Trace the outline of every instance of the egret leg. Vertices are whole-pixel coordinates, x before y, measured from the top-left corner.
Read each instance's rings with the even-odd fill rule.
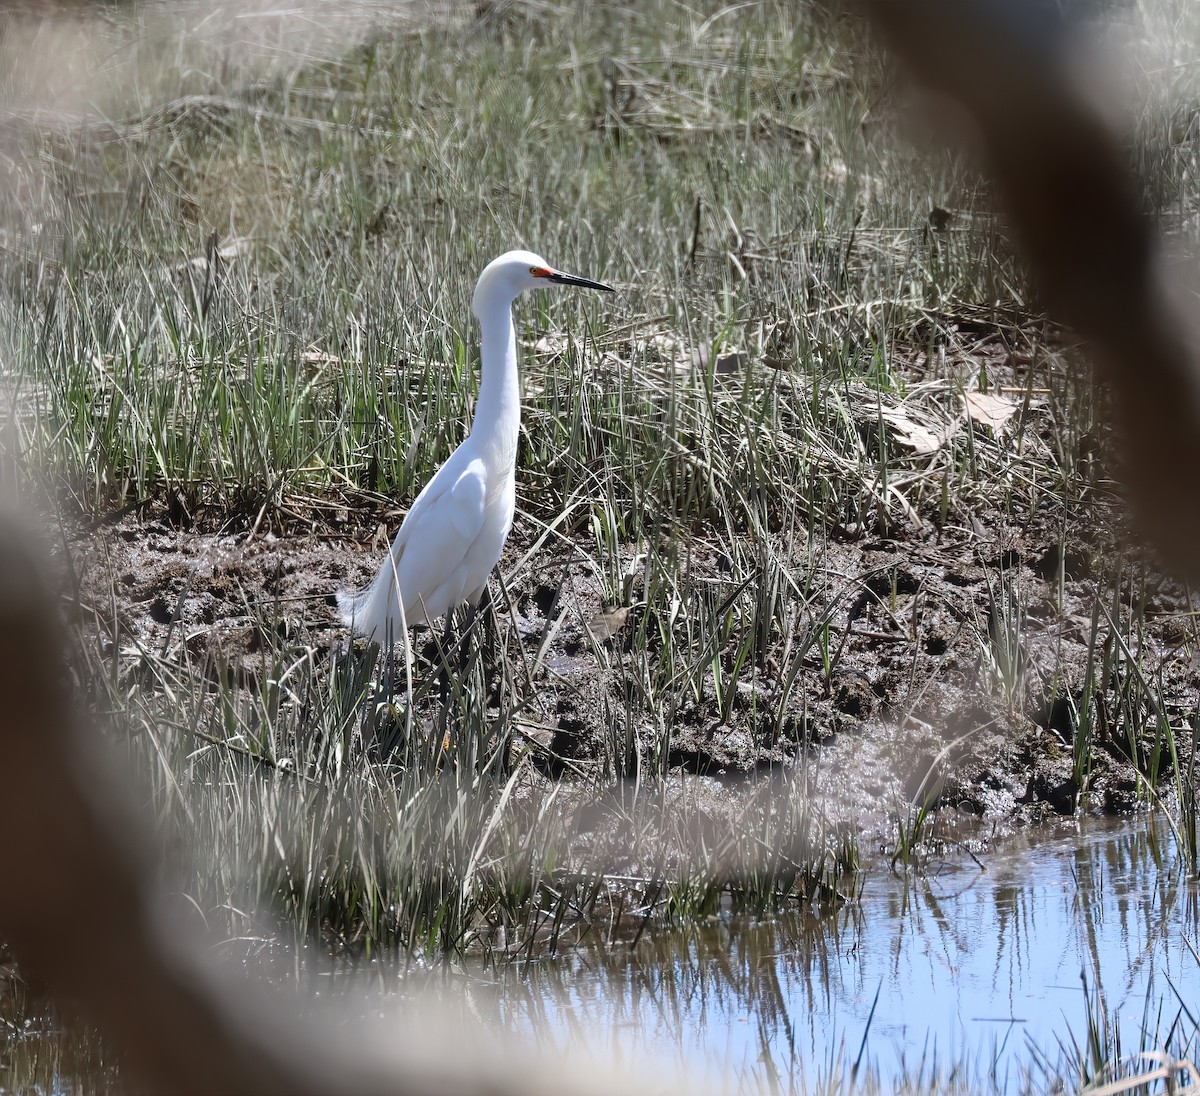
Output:
[[[476,604],[472,603],[469,606],[462,634],[461,648],[459,654],[459,669],[460,677],[464,676],[468,669],[469,655],[473,637],[473,631],[477,617],[478,609]]]
[[[488,585],[485,589],[480,602],[481,621],[479,641],[482,665],[494,671],[499,664],[500,625],[497,601]],[[499,738],[493,747],[499,759],[500,771],[507,776],[511,770],[511,728],[507,714],[508,700],[501,686],[503,675],[492,673],[493,681],[484,685],[484,693],[490,700],[494,694],[499,710],[499,717],[493,727],[499,731]],[[507,599],[507,593],[501,580],[501,589]]]
[[[453,634],[453,621],[454,611],[452,607],[446,614],[446,622],[442,645],[442,675],[444,684],[448,684],[448,656],[452,650]]]
[[[444,743],[447,733],[450,697],[450,673],[449,664],[453,638],[453,623],[454,609],[447,610],[445,630],[440,647],[440,667],[439,671],[441,707],[437,725],[438,746]]]
[[[449,721],[451,658],[454,648],[453,609],[446,616],[446,627],[441,647],[442,664],[440,671],[441,693],[441,710],[437,726],[438,739],[444,744],[448,744],[448,729]],[[479,615],[479,603],[469,603],[462,625],[458,631],[456,669],[461,688],[469,671],[471,651],[476,625],[482,621]],[[485,586],[484,595],[490,610],[490,593]]]
[[[494,657],[489,661],[494,663],[496,629],[494,627],[496,620],[495,608],[490,585],[485,585],[479,604],[479,611],[482,616],[480,628],[482,633],[486,628],[489,644],[489,654]],[[480,644],[481,652],[483,648],[482,635]]]

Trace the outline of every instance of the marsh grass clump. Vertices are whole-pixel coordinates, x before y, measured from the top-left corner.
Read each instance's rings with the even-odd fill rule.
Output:
[[[634,931],[639,918],[699,918],[717,906],[758,911],[841,902],[841,882],[853,865],[825,841],[823,818],[803,786],[784,779],[730,797],[676,783],[653,788],[619,784],[613,792],[547,781],[517,738],[512,711],[481,720],[483,672],[479,648],[447,696],[405,693],[380,672],[372,650],[301,654],[277,635],[266,639],[254,679],[231,677],[224,666],[193,662],[185,645],[176,658],[143,650],[129,678],[113,679],[97,664],[94,679],[132,728],[127,755],[152,797],[147,807],[157,819],[168,861],[162,867],[191,905],[235,935],[265,932],[303,941],[313,938],[349,955],[399,951],[416,956],[501,951],[534,956],[585,939],[615,940]]]

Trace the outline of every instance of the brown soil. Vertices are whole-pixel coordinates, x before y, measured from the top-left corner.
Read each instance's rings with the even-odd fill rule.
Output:
[[[1193,607],[1180,586],[1121,565],[1114,535],[1095,513],[1073,516],[1047,510],[1010,518],[983,514],[961,528],[906,530],[887,539],[843,529],[830,532],[818,570],[829,590],[810,604],[815,619],[829,609],[829,671],[817,644],[810,648],[788,703],[780,714],[781,671],[774,654],[743,673],[728,719],[722,719],[711,695],[681,704],[666,748],[665,769],[697,775],[717,789],[782,766],[809,765],[834,817],[851,820],[874,840],[908,804],[927,802],[958,817],[1006,826],[1078,810],[1122,812],[1135,806],[1139,784],[1132,756],[1149,772],[1157,707],[1174,728],[1187,726],[1196,705]],[[158,517],[128,515],[78,531],[71,553],[81,588],[80,607],[107,651],[134,658],[138,648],[189,661],[209,674],[251,678],[272,643],[326,653],[346,639],[334,610],[333,590],[367,580],[389,540],[383,530],[254,535],[172,524],[166,507]],[[493,655],[499,643],[513,666],[528,665],[553,631],[532,677],[516,677],[524,696],[507,698],[518,748],[546,776],[632,771],[636,762],[661,762],[663,745],[647,722],[629,737],[627,713],[639,716],[626,662],[639,611],[607,609],[582,554],[539,555],[515,575],[512,566],[530,546],[519,521],[503,565],[512,611],[501,596],[484,639]],[[1124,637],[1133,634],[1138,662],[1111,665],[1103,696],[1092,708],[1098,731],[1085,797],[1073,773],[1073,707],[1081,708],[1096,614],[1102,638],[1119,588]],[[1014,656],[1024,684],[1006,701],[986,654],[1002,637],[1004,590],[1019,591],[1020,646]],[[416,629],[417,677],[436,674],[437,647],[428,629]],[[698,551],[689,578],[739,581]],[[1139,597],[1144,597],[1141,631],[1128,625]]]

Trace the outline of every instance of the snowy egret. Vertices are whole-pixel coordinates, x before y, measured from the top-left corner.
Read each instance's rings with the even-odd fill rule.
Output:
[[[481,326],[481,377],[475,417],[469,434],[419,494],[405,518],[388,554],[373,582],[361,592],[338,591],[337,599],[343,621],[356,633],[382,645],[398,641],[407,627],[449,614],[461,602],[477,603],[499,558],[512,525],[515,505],[515,462],[519,428],[520,400],[512,303],[525,290],[565,284],[612,292],[605,284],[559,271],[531,252],[516,249],[497,257],[483,269],[473,296],[472,309]]]

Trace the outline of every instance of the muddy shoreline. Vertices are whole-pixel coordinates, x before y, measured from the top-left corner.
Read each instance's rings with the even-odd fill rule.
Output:
[[[480,641],[523,652],[527,669],[524,698],[489,697],[490,710],[512,712],[513,754],[548,780],[687,774],[718,790],[798,765],[812,765],[830,817],[853,823],[872,841],[885,840],[897,813],[918,805],[1005,828],[1077,812],[1126,812],[1138,805],[1138,764],[1146,775],[1159,718],[1184,726],[1194,706],[1193,616],[1185,589],[1127,561],[1119,549],[1114,504],[1097,501],[1086,514],[1064,515],[1048,507],[1018,516],[973,514],[969,526],[906,528],[885,537],[840,528],[795,550],[812,558],[809,614],[792,636],[774,636],[771,652],[802,641],[809,646],[783,705],[780,659],[771,655],[739,670],[733,694],[682,697],[667,742],[648,725],[622,737],[612,724],[638,708],[628,695],[625,661],[644,605],[608,605],[583,552],[540,550],[515,571],[533,538],[518,520]],[[395,517],[360,512],[339,531],[256,533],[174,521],[169,504],[152,504],[133,514],[79,525],[68,546],[79,585],[78,624],[95,638],[103,657],[131,667],[140,650],[158,652],[211,679],[254,683],[269,648],[310,649],[318,660],[345,646],[332,591],[370,576]],[[1136,611],[1139,673],[1162,689],[1131,701],[1109,657],[1109,682],[1097,683],[1098,649],[1115,650],[1113,612]],[[695,545],[687,578],[733,590],[755,579],[728,573],[719,554]],[[414,629],[415,678],[437,674],[439,634]],[[1094,743],[1083,770],[1073,741],[1090,681]],[[433,700],[417,720],[433,718]]]

